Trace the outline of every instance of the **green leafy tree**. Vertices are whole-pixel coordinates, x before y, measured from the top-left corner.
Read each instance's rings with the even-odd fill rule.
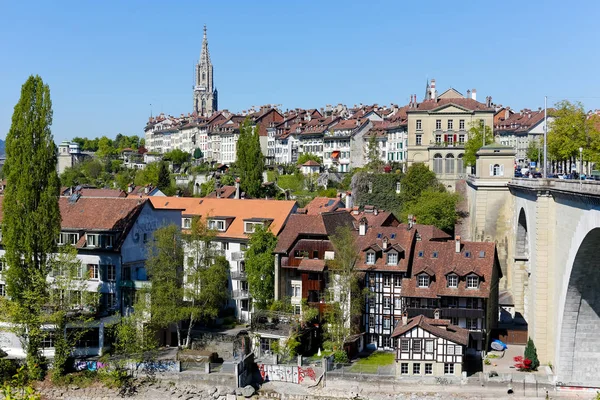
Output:
[[[164,154],[163,159],[163,160],[167,161],[171,161],[174,165],[179,166],[189,161],[191,156],[190,154],[179,149],[175,149],[171,151]]]
[[[159,170],[161,166],[161,162],[154,162],[147,164],[145,168],[137,170],[134,181],[136,185],[140,186],[144,186],[148,184],[157,185],[159,173]],[[170,176],[169,178],[169,184],[170,182]],[[167,170],[168,173],[168,167]]]
[[[43,309],[49,298],[47,277],[51,268],[49,257],[57,249],[56,240],[60,231],[60,213],[58,203],[60,184],[56,170],[57,152],[50,129],[52,121],[52,108],[49,88],[39,76],[30,76],[22,87],[20,99],[14,109],[11,126],[6,139],[7,158],[4,166],[7,182],[3,204],[3,241],[8,268],[5,275],[7,294],[10,299],[3,315],[14,324],[14,330],[26,351],[28,370],[32,377],[38,379],[42,376],[41,366],[43,361],[40,349],[43,336],[42,324],[44,319]]]
[[[185,272],[184,296],[187,302],[186,312],[189,317],[189,325],[185,345],[186,349],[191,346],[191,332],[194,325],[199,321],[213,319],[217,317],[220,310],[229,299],[228,284],[229,263],[218,248],[215,240],[216,234],[214,230],[208,228],[203,219],[196,217],[192,221],[190,233],[186,236],[187,254],[187,262]]]
[[[151,323],[158,328],[167,328],[174,324],[176,328],[179,347],[184,343],[181,332],[181,320],[186,316],[184,300],[183,277],[184,256],[183,241],[179,227],[175,225],[170,225],[156,230],[153,236],[153,241],[148,248],[148,256],[146,264],[151,285],[148,291],[151,299]]]
[[[199,160],[197,159],[201,159],[205,156],[200,148],[196,148],[194,151],[193,155],[194,159]]]
[[[424,190],[419,199],[409,204],[405,213],[414,215],[420,224],[433,225],[447,232],[453,232],[458,216],[456,206],[459,200],[459,195],[455,193],[443,192],[432,190]]]
[[[321,164],[323,163],[321,157],[311,153],[302,153],[298,158],[296,165],[301,165],[311,160]]]
[[[529,337],[524,353],[524,358],[531,360],[531,370],[535,371],[536,370],[537,370],[540,364],[537,354],[537,351],[534,343],[532,339],[530,338]]]
[[[367,160],[366,169],[373,172],[380,172],[383,168],[384,163],[380,158],[380,153],[376,133],[370,136],[367,147]]]
[[[330,273],[331,297],[325,315],[324,333],[327,340],[332,346],[334,351],[343,349],[344,344],[351,334],[358,333],[360,315],[362,315],[363,299],[359,284],[359,278],[355,266],[359,258],[359,250],[355,240],[355,236],[349,227],[343,226],[336,229],[330,240],[334,248],[334,259],[329,261],[327,265]]]
[[[241,181],[240,184],[242,190],[250,197],[256,198],[261,196],[262,182],[264,167],[264,157],[260,147],[259,126],[252,126],[251,118],[247,117],[241,125],[239,138],[237,144],[237,157],[236,168]]]
[[[427,166],[422,163],[415,163],[410,166],[401,181],[401,199],[403,204],[409,204],[420,198],[422,192],[428,189],[433,189],[439,191],[444,191],[443,185],[440,185],[434,172],[430,170]]]
[[[171,185],[171,181],[170,172],[169,170],[166,162],[160,162],[157,177],[157,187],[162,191],[168,190],[169,189]]]
[[[277,239],[269,229],[261,225],[255,225],[255,230],[250,236],[247,250],[245,256],[245,263],[249,289],[255,306],[259,309],[267,309],[274,298],[274,251],[277,243]]]
[[[476,152],[483,146],[484,136],[485,134],[485,144],[487,145],[494,142],[492,127],[485,125],[485,126],[478,121],[472,123],[469,130],[468,139],[465,145],[464,162],[466,166],[475,166],[476,160]]]
[[[532,161],[537,162],[539,158],[539,160],[541,160],[540,155],[540,144],[535,140],[531,141],[530,141],[528,146],[526,155],[529,160]]]
[[[98,150],[99,145],[98,144],[98,138],[93,139],[89,139],[85,138],[82,150],[94,152]]]
[[[113,141],[106,136],[102,136],[98,141],[98,146],[96,152],[96,156],[102,159],[106,160],[116,156],[118,152],[114,146]]]
[[[56,381],[66,373],[68,368],[68,362],[72,349],[88,330],[86,326],[94,320],[95,313],[99,304],[99,292],[88,290],[86,271],[84,271],[81,261],[77,257],[77,252],[74,246],[68,245],[60,246],[59,252],[51,260],[52,267],[51,272],[51,287],[48,305],[50,311],[48,322],[54,325],[54,343],[55,353],[52,368],[52,379]],[[78,326],[79,328],[66,328],[69,326]]]
[[[550,112],[554,119],[553,121],[549,121],[547,145],[549,158],[562,165],[562,171],[568,171],[568,163],[573,163],[580,159],[579,147],[583,149],[582,157],[584,162],[600,162],[600,132],[598,128],[600,126],[598,117],[594,115],[589,116],[585,111],[583,104],[578,102],[574,103],[565,100],[557,103],[554,110]]]

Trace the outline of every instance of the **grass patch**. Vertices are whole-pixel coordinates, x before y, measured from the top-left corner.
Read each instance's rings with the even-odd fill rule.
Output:
[[[395,360],[395,356],[393,352],[382,352],[378,351],[365,358],[359,360],[351,367],[351,372],[377,373],[380,366],[385,366],[392,365]]]
[[[99,374],[95,371],[90,371],[87,370],[78,372],[69,373],[57,379],[53,379],[53,383],[58,386],[77,386],[81,388],[85,388],[90,386],[100,381]]]

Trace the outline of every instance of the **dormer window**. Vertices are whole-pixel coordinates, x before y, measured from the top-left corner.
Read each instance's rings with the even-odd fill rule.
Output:
[[[244,233],[254,233],[256,224],[257,225],[260,225],[260,223],[246,222],[244,224]]]
[[[387,264],[390,265],[397,265],[398,263],[398,253],[394,252],[391,252],[387,254]]]
[[[471,275],[467,276],[467,288],[470,289],[477,289],[479,286],[479,277],[476,275]]]
[[[370,251],[366,253],[366,264],[375,264],[375,258],[376,260],[375,252],[371,251]]]
[[[79,239],[79,234],[75,233],[61,232],[59,235],[58,241],[57,245],[76,245]]]
[[[458,276],[455,274],[449,274],[447,277],[447,284],[449,288],[457,288],[458,286]]]
[[[182,228],[187,229],[191,229],[192,222],[192,218],[186,217],[184,218],[182,218]]]
[[[430,283],[430,279],[429,275],[425,274],[420,274],[422,275],[418,275],[418,279],[417,283],[418,287],[423,288],[428,288]]]
[[[214,230],[221,231],[225,231],[225,221],[223,220],[209,220],[209,229]]]
[[[418,253],[418,257],[421,258],[425,255],[424,254],[423,251],[419,251]]]
[[[436,251],[435,250],[432,254],[432,258],[438,258],[438,252]]]

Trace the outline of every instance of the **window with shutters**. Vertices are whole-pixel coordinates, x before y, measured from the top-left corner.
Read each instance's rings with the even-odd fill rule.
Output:
[[[422,344],[420,339],[413,339],[412,342],[412,351],[416,353],[420,353],[421,351],[421,344]]]
[[[409,352],[409,349],[410,343],[409,339],[401,339],[401,352]]]

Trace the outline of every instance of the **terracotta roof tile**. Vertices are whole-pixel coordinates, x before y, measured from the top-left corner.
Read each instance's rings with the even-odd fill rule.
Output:
[[[316,197],[304,207],[306,214],[312,215],[316,215],[325,212],[329,212],[334,211],[340,208],[346,207],[340,198]]]
[[[496,261],[496,248],[494,242],[461,242],[461,252],[456,253],[454,240],[442,242],[420,240],[416,242],[415,247],[411,278],[405,278],[402,282],[402,296],[407,297],[413,297],[434,298],[442,296],[489,298],[494,270],[497,266]],[[430,285],[426,288],[417,287],[417,275],[424,271],[431,276]],[[466,288],[466,275],[475,274],[480,277],[479,287],[475,289]],[[459,275],[458,288],[448,288],[446,276],[450,273]]]
[[[391,337],[398,337],[418,326],[419,327],[438,337],[443,338],[464,346],[467,346],[469,342],[469,330],[450,324],[450,321],[446,320],[436,320],[420,315],[419,316],[409,319],[406,325],[399,324],[394,330]]]
[[[208,217],[229,216],[235,217],[225,232],[218,232],[217,237],[237,238],[244,239],[248,238],[248,234],[244,234],[244,220],[255,218],[273,219],[269,226],[272,233],[278,235],[282,229],[291,213],[295,210],[296,205],[295,201],[253,199],[195,198],[171,197],[150,197],[149,200],[155,208],[162,209],[183,209],[183,214],[190,215],[198,215],[204,218]]]

